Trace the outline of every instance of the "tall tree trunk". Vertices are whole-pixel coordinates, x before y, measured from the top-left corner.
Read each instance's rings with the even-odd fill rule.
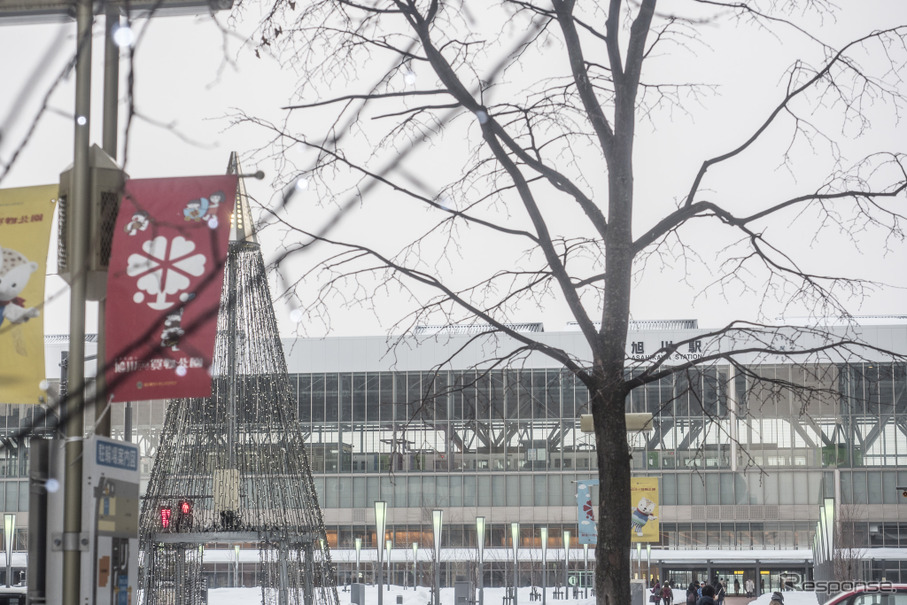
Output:
[[[621,381],[614,381],[612,369],[612,380],[598,376],[598,385],[590,389],[590,406],[596,419],[595,428],[600,487],[598,514],[599,523],[596,551],[595,583],[597,602],[604,605],[627,605],[631,602],[628,579],[630,575],[630,536],[631,514],[630,491],[630,456],[626,438],[625,395]],[[622,374],[622,364],[618,376]]]

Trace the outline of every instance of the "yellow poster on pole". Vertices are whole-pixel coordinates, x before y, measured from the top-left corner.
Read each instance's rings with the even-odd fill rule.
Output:
[[[0,361],[0,403],[21,404],[38,404],[42,393],[41,384],[45,379],[43,309],[45,281],[50,231],[58,189],[57,185],[40,186],[0,190]]]
[[[632,505],[631,522],[631,542],[659,542],[659,490],[657,477],[644,477],[642,478],[631,478],[631,501]]]

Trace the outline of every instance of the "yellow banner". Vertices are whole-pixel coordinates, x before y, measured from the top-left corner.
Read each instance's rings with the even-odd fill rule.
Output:
[[[44,340],[43,319],[40,312],[43,307],[48,248],[55,201],[58,189],[57,185],[40,186],[0,190],[0,361],[0,403],[37,404],[42,393],[40,386],[45,379]]]
[[[631,501],[632,505],[631,522],[631,542],[659,542],[659,490],[657,477],[645,477],[643,478],[631,478]]]

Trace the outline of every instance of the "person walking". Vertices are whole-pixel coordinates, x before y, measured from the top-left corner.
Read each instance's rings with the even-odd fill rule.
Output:
[[[655,605],[660,605],[662,598],[662,587],[659,581],[656,579],[654,585],[651,590],[652,595],[649,600]]]
[[[754,582],[751,578],[746,579],[744,584],[745,586],[745,592],[746,596],[751,597],[755,596],[754,593]]]
[[[687,605],[696,605],[698,598],[699,583],[694,575],[692,579],[688,586],[686,594]]]
[[[673,594],[672,581],[666,581],[662,588],[662,592],[661,596],[663,605],[673,605]]]
[[[717,604],[714,598],[715,594],[715,589],[713,585],[705,584],[701,589],[701,593],[702,593],[697,602],[696,605],[717,605]]]
[[[717,605],[724,605],[724,601],[726,596],[726,588],[723,581],[718,581],[715,587],[715,594],[714,599]]]

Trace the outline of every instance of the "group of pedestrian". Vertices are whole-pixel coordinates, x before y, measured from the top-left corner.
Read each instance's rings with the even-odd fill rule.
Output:
[[[716,576],[712,583],[698,582],[694,576],[690,584],[687,589],[687,605],[724,605],[726,593],[726,584]]]
[[[687,589],[686,596],[686,605],[724,605],[727,589],[726,580],[721,579],[716,575],[711,583],[699,582],[694,575]],[[673,605],[674,579],[669,579],[662,585],[656,577],[652,580],[649,601],[655,605]],[[774,592],[771,598],[771,605],[784,605],[784,598],[782,592]],[[752,579],[746,579],[743,587],[747,596],[754,596],[754,584]],[[734,584],[734,594],[739,595],[740,587],[739,580],[735,579]]]
[[[672,579],[668,580],[662,585],[656,577],[652,586],[651,591],[650,601],[656,605],[673,605],[673,596],[674,580]]]

